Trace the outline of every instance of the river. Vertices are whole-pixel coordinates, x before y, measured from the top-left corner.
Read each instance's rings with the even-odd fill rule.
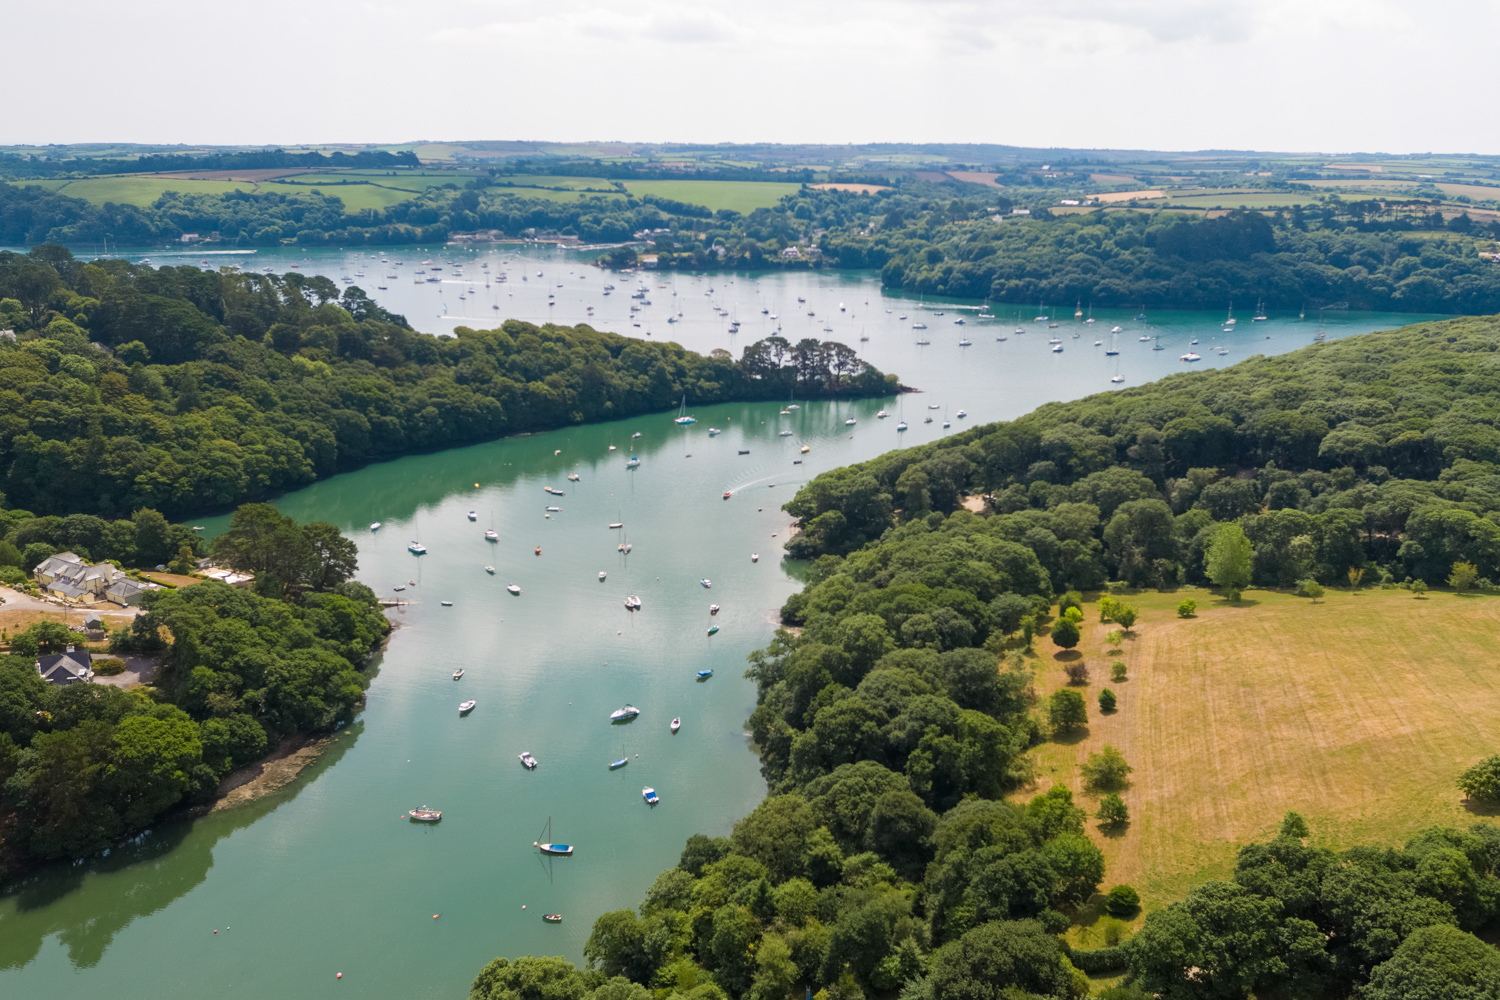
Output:
[[[978,320],[972,307],[884,295],[873,274],[645,275],[651,304],[629,313],[638,277],[606,274],[574,252],[509,248],[428,252],[403,247],[378,255],[296,250],[248,255],[148,254],[155,263],[220,262],[348,277],[426,332],[492,325],[500,317],[575,323],[675,340],[695,350],[738,349],[781,326],[784,337],[839,338],[922,392],[887,401],[692,407],[697,423],[679,428],[670,413],[522,437],[370,466],[280,498],[276,506],[294,518],[329,520],[360,543],[359,577],[383,597],[404,598],[387,651],[372,664],[368,705],[329,752],[287,789],[249,806],[158,828],[103,857],[46,871],[0,898],[0,994],[17,997],[313,998],[341,988],[371,998],[458,998],[488,958],[533,953],[580,959],[593,919],[607,910],[633,906],[691,833],[725,834],[765,793],[744,729],[755,691],[741,675],[746,654],[770,640],[777,607],[797,588],[796,569],[779,558],[790,520],[779,508],[814,473],[1108,387],[1117,370],[1133,386],[1190,366],[1177,357],[1194,348],[1208,367],[1307,345],[1320,324],[1277,315],[1223,334],[1217,314],[1159,313],[1144,321],[1102,310],[1086,325],[1064,309],[1057,330],[1001,307],[1002,321]],[[1341,312],[1325,326],[1330,339],[1425,318]],[[573,858],[546,860],[533,847],[550,819],[553,839],[576,845]],[[418,827],[402,815],[422,804],[443,810],[442,823]],[[443,267],[441,284],[412,280],[424,259]],[[632,723],[612,725],[608,714],[628,702],[642,711]],[[648,784],[663,800],[653,809],[641,797]],[[540,759],[535,772],[521,768],[520,751]],[[210,534],[224,529],[223,517],[200,521]],[[1115,324],[1120,355],[1104,356]],[[430,550],[420,558],[406,551],[414,538]],[[478,707],[460,719],[458,702],[473,698]],[[643,600],[636,614],[622,606],[629,593]]]

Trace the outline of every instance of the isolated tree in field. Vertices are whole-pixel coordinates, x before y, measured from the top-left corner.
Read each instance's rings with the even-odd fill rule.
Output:
[[[1461,773],[1457,780],[1458,787],[1471,799],[1492,801],[1500,800],[1500,754],[1482,760]]]
[[[1086,663],[1081,660],[1068,662],[1065,666],[1064,670],[1069,679],[1069,684],[1080,685],[1088,684],[1089,672]]]
[[[1076,646],[1082,637],[1078,624],[1069,618],[1063,617],[1056,620],[1051,629],[1050,636],[1055,645],[1064,649],[1070,649]]]
[[[1424,599],[1428,589],[1427,583],[1419,579],[1412,582],[1410,586],[1410,590],[1416,599]]]
[[[1117,698],[1112,690],[1107,688],[1100,691],[1098,698],[1098,702],[1101,712],[1108,713],[1115,711],[1117,703]]]
[[[1448,582],[1451,587],[1457,591],[1464,592],[1473,588],[1477,582],[1479,574],[1474,564],[1466,561],[1454,562]]]
[[[1109,631],[1105,636],[1105,643],[1112,648],[1118,646],[1123,640],[1124,632],[1118,629]]]
[[[1195,600],[1189,598],[1181,602],[1177,607],[1177,614],[1179,618],[1191,618],[1195,616],[1197,606]]]
[[[1299,582],[1297,592],[1298,596],[1304,596],[1310,598],[1315,603],[1324,596],[1324,588],[1314,579],[1308,578]]]
[[[1364,568],[1351,566],[1348,570],[1347,573],[1351,589],[1358,589],[1360,585],[1365,571]]]
[[[1310,832],[1305,820],[1299,813],[1289,810],[1285,815],[1279,829],[1279,836],[1303,839],[1310,836]]]
[[[1120,624],[1125,632],[1129,632],[1138,619],[1138,610],[1132,606],[1119,601],[1113,610],[1113,618],[1116,623]]]
[[[1131,917],[1141,907],[1138,892],[1128,885],[1119,885],[1110,889],[1106,896],[1105,908],[1112,915],[1119,918]],[[1122,801],[1121,808],[1125,806]]]
[[[1126,680],[1128,675],[1128,669],[1124,660],[1116,660],[1111,663],[1111,680],[1115,682],[1121,682]]]
[[[1081,694],[1076,691],[1068,689],[1060,689],[1049,697],[1047,706],[1049,722],[1058,733],[1067,733],[1087,724],[1086,704]]]
[[[1251,581],[1252,557],[1252,547],[1239,521],[1223,523],[1216,531],[1206,553],[1206,572],[1210,580],[1222,588],[1229,599],[1237,601],[1241,591]]]
[[[1128,822],[1129,817],[1128,808],[1118,793],[1110,793],[1102,798],[1096,816],[1108,827],[1118,827]]]
[[[1093,790],[1116,791],[1125,786],[1128,776],[1133,770],[1117,747],[1107,744],[1099,752],[1091,754],[1081,769],[1085,786]]]
[[[1111,621],[1113,617],[1112,613],[1116,607],[1118,603],[1114,597],[1110,595],[1103,595],[1098,602],[1099,618],[1100,623]]]

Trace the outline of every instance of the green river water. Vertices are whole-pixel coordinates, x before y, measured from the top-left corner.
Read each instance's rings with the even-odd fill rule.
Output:
[[[579,959],[592,922],[601,912],[633,905],[693,832],[724,834],[765,792],[743,724],[755,701],[743,659],[773,635],[776,608],[800,585],[780,554],[790,523],[779,507],[814,473],[934,438],[977,422],[1017,416],[1044,402],[1106,390],[1117,370],[1135,385],[1188,366],[1177,359],[1194,336],[1232,349],[1225,357],[1200,347],[1204,367],[1307,345],[1316,323],[1283,316],[1225,335],[1215,315],[1160,313],[1147,322],[1097,311],[1094,325],[1062,319],[1063,354],[1050,352],[1046,324],[970,321],[956,327],[952,307],[883,296],[872,275],[782,274],[759,279],[648,276],[653,304],[641,330],[627,311],[630,278],[609,298],[598,289],[609,277],[562,253],[478,251],[461,256],[471,273],[482,259],[512,273],[506,284],[469,281],[463,311],[440,315],[454,288],[407,280],[372,294],[431,333],[500,316],[581,323],[593,304],[598,327],[673,338],[696,350],[741,346],[770,331],[777,312],[788,336],[837,336],[922,393],[851,403],[690,406],[698,423],[678,428],[671,413],[517,438],[364,468],[279,499],[278,508],[299,520],[328,519],[360,543],[360,578],[384,597],[404,598],[387,651],[372,663],[368,705],[328,752],[288,788],[255,804],[156,829],[102,857],[44,871],[0,898],[0,996],[178,998],[459,997],[488,958],[534,953]],[[338,278],[375,259],[337,251],[243,257],[246,269],[294,264]],[[1420,318],[1343,313],[1326,327],[1330,339]],[[554,839],[576,845],[574,858],[547,860],[532,847],[550,818]],[[414,826],[402,813],[423,804],[444,810],[440,825]],[[930,345],[919,345],[902,312],[928,317]],[[1092,344],[1121,324],[1119,361]],[[631,724],[611,725],[608,713],[628,702],[642,710]],[[729,310],[746,325],[737,342],[712,304]],[[390,251],[410,272],[421,251]],[[516,760],[522,750],[541,760],[533,773]],[[663,797],[654,809],[641,799],[646,784]],[[626,594],[641,596],[641,612],[625,611]],[[407,553],[413,538],[429,547],[424,558]],[[1161,332],[1165,352],[1137,338]],[[469,697],[479,705],[462,719],[456,707]],[[222,531],[224,517],[195,522]],[[675,300],[681,322],[664,323]]]

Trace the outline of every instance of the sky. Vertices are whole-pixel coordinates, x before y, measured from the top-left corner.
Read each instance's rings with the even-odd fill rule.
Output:
[[[1352,152],[1500,152],[1491,97],[1500,6],[1492,0],[664,0],[421,0],[259,0],[248,5],[174,0],[73,0],[65,5],[9,3],[4,17],[11,98],[0,120],[0,143],[107,142],[273,144],[501,139],[648,142],[982,142],[1032,146]]]

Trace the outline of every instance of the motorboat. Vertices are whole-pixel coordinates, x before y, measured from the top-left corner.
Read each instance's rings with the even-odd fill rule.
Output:
[[[710,589],[712,585],[710,580],[708,578],[704,578],[699,581],[701,585],[706,589]]]
[[[404,591],[407,587],[404,585],[397,585],[393,587],[393,591],[399,592]]]
[[[876,415],[877,419],[884,419],[889,416],[888,412],[882,409],[878,411]]]
[[[523,752],[518,755],[518,758],[521,762],[528,770],[535,769],[538,765],[537,759],[529,752]]]
[[[732,491],[725,491],[722,496],[722,499],[728,501],[732,496]]]
[[[960,418],[963,418],[967,416],[966,410],[961,409],[957,411],[956,416]]]
[[[455,670],[452,676],[455,681],[459,680],[465,673],[464,669],[460,668]]]
[[[854,426],[857,422],[854,418],[850,418],[845,420],[845,426]]]
[[[547,486],[544,487],[544,491],[552,495],[559,496],[566,496],[565,492],[554,487]]]
[[[936,410],[941,408],[939,404],[929,404],[927,408],[930,410]]]
[[[643,787],[642,792],[643,798],[648,805],[654,806],[659,803],[660,798],[654,788],[648,787]]]
[[[1181,356],[1180,360],[1184,362],[1195,362],[1201,360],[1201,356],[1190,350],[1189,352]]]
[[[711,616],[716,616],[721,609],[720,605],[716,604],[711,604],[709,608],[709,612]]]
[[[1054,353],[1062,353],[1064,349],[1062,344],[1059,343],[1052,346],[1051,351]]]
[[[417,555],[422,555],[427,553],[427,548],[417,541],[413,540],[409,544],[408,548],[411,553]]]
[[[416,822],[426,822],[430,823],[440,821],[442,813],[438,810],[431,809],[424,805],[422,808],[410,810],[408,813],[410,820]]]
[[[495,529],[486,529],[484,536],[487,541],[494,542],[498,542],[499,538],[498,533]]]
[[[673,719],[670,725],[670,732],[674,734],[678,732],[681,727],[681,719],[679,717]]]
[[[804,444],[800,449],[800,454],[806,454],[810,452],[810,445]]]
[[[751,559],[752,563],[758,563],[758,553],[751,553]]]
[[[607,573],[605,571],[600,571],[598,574],[598,578],[600,582],[605,582]]]
[[[779,432],[778,436],[783,437],[792,436],[794,432],[789,429],[785,429]]]
[[[632,456],[627,462],[626,465],[627,469],[636,469],[640,464],[640,458]]]
[[[472,522],[477,520],[477,514],[475,510],[470,510],[467,514],[468,520]]]
[[[446,607],[450,607],[454,605],[452,601],[445,600],[440,602],[441,606]]]
[[[640,710],[629,704],[628,704],[616,710],[610,714],[610,721],[615,722],[632,719],[640,714]]]
[[[561,508],[557,506],[547,506],[544,511],[551,513],[560,512]]]
[[[908,429],[908,425],[906,421],[903,420],[897,423],[896,430],[898,432],[904,432]]]
[[[696,673],[697,678],[701,681],[711,678],[714,672],[712,668],[699,670]]]
[[[513,595],[519,595],[522,593],[522,589],[518,586],[514,584],[506,586],[506,590]]]
[[[464,715],[472,711],[475,707],[477,703],[475,700],[468,700],[461,703],[459,707],[459,714]]]
[[[1118,374],[1109,379],[1113,383],[1123,383],[1125,380],[1124,376]]]
[[[613,522],[607,526],[611,529],[621,529],[624,527],[623,522]]]
[[[716,436],[721,433],[721,430],[717,428],[709,428],[708,433],[710,437]]]
[[[580,481],[581,477],[576,473],[571,473],[566,477],[569,481],[576,482]]]

